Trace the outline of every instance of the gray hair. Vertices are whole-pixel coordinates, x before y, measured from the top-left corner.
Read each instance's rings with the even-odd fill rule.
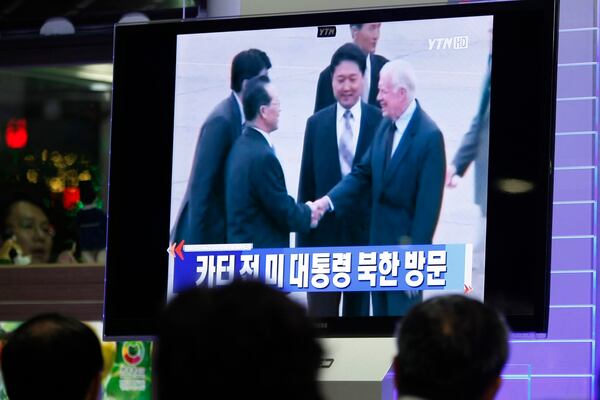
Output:
[[[415,98],[416,92],[416,79],[414,70],[410,63],[404,60],[399,59],[388,62],[384,65],[380,72],[380,77],[381,77],[387,74],[391,77],[392,86],[395,92],[400,88],[404,88],[407,92],[408,97],[411,101]]]

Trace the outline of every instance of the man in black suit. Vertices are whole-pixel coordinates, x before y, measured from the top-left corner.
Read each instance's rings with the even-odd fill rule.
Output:
[[[233,146],[228,158],[225,173],[226,191],[227,238],[229,243],[252,243],[255,248],[289,247],[289,233],[294,231],[307,232],[311,226],[312,203],[307,204],[297,203],[287,192],[283,170],[273,148],[270,134],[277,129],[280,110],[279,98],[274,87],[266,76],[259,76],[249,81],[243,97],[244,111],[248,121],[243,133]]]
[[[360,162],[353,167],[352,171],[324,197],[314,203],[323,211],[331,210],[342,217],[348,214],[357,198],[366,191],[370,191],[372,200],[370,235],[370,245],[430,244],[438,221],[442,201],[445,173],[445,151],[442,132],[421,107],[415,97],[415,79],[412,67],[402,59],[386,63],[381,72],[378,97],[384,117],[375,134],[372,145]],[[372,293],[374,315],[383,316],[405,315],[411,306],[421,301],[422,292],[389,291]]]
[[[351,24],[350,29],[353,41],[363,52],[366,64],[363,83],[363,88],[361,95],[363,101],[374,106],[379,107],[377,99],[377,87],[380,71],[384,64],[388,62],[388,59],[380,55],[375,54],[376,47],[380,36],[381,23],[367,23],[365,24]],[[332,104],[336,103],[336,99],[332,90],[332,77],[333,71],[330,65],[320,73],[317,87],[314,113]]]
[[[472,120],[469,130],[465,134],[451,164],[447,166],[446,181],[446,187],[451,188],[457,187],[459,177],[463,177],[471,163],[474,163],[475,185],[475,203],[479,208],[479,215],[476,226],[476,236],[474,241],[472,271],[472,295],[483,300],[485,280],[485,248],[487,212],[488,164],[489,136],[490,100],[491,80],[491,57],[488,62],[488,68],[484,82],[481,98],[477,112]]]
[[[232,92],[230,96],[218,104],[207,118],[200,131],[189,181],[179,214],[171,236],[172,241],[177,242],[184,240],[190,244],[205,244],[226,243],[225,196],[224,167],[228,154],[235,140],[240,136],[245,119],[242,107],[241,98],[246,81],[256,76],[266,75],[271,65],[269,58],[262,50],[250,49],[239,53],[232,60],[230,85]]]
[[[332,89],[337,102],[316,113],[308,119],[305,134],[299,184],[298,200],[304,202],[323,196],[337,184],[343,177],[349,173],[353,165],[363,156],[370,145],[375,131],[381,120],[380,110],[361,101],[365,69],[365,58],[360,48],[354,44],[348,43],[338,49],[333,55],[330,68],[333,72]],[[351,216],[342,218],[333,213],[324,216],[317,228],[304,235],[298,235],[298,245],[304,247],[364,245],[369,243],[369,215],[370,205],[369,196],[366,191],[355,203]],[[308,315],[319,317],[337,316],[341,297],[340,293],[308,293]],[[343,316],[364,316],[369,314],[369,293],[344,293]]]

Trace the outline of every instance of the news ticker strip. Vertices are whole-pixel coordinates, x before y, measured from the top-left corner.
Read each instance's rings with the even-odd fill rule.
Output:
[[[174,261],[173,280],[173,292],[177,293],[193,286],[216,286],[225,285],[236,279],[255,279],[287,292],[307,292],[449,290],[469,291],[471,283],[472,244],[369,246],[254,249],[251,244],[207,245],[184,245],[170,246],[169,251]]]

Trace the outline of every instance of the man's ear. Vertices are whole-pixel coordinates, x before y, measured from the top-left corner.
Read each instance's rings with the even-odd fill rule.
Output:
[[[264,111],[267,106],[263,105],[262,104],[259,108],[258,112],[258,116],[260,116],[262,118],[264,115]]]
[[[492,400],[494,399],[502,384],[502,379],[499,375],[496,379],[494,379],[486,389],[483,395],[482,400]]]

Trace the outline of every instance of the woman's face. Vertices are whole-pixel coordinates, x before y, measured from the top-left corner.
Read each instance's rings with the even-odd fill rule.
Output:
[[[48,218],[42,209],[35,205],[26,201],[18,201],[11,206],[10,211],[6,220],[6,226],[12,231],[23,250],[24,255],[30,255],[33,263],[48,263],[50,260],[54,234],[54,229],[50,224]]]

